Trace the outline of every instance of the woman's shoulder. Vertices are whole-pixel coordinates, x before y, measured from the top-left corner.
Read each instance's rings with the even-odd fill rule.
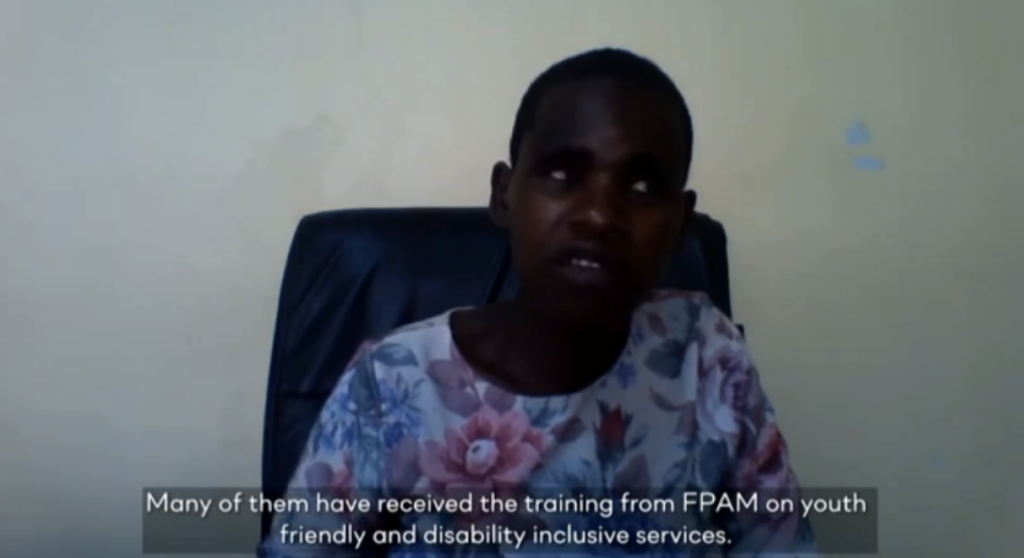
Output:
[[[696,373],[696,368],[717,358],[723,350],[735,354],[746,352],[742,333],[729,317],[719,310],[706,294],[693,292],[661,291],[640,307],[634,321],[634,352],[645,366],[652,369],[659,376],[667,378],[679,378],[684,369]]]
[[[438,354],[448,354],[451,341],[451,335],[449,327],[449,317],[454,309],[429,318],[402,326],[381,337],[364,341],[351,360],[350,368],[372,363],[372,368],[379,372],[396,369],[425,368],[431,360],[436,360]]]
[[[707,294],[701,292],[683,291],[666,291],[657,291],[639,310],[644,325],[665,336],[691,339],[696,336],[706,339],[712,337],[722,336],[732,339],[741,336],[738,328],[714,303]]]

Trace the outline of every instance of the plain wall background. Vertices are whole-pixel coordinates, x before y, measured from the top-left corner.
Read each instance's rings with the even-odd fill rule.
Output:
[[[138,555],[142,486],[258,486],[263,403],[277,290],[290,235],[301,214],[339,206],[482,205],[491,163],[504,156],[515,108],[529,81],[553,61],[593,46],[622,45],[652,57],[676,78],[694,111],[698,142],[692,185],[700,194],[699,207],[725,223],[730,236],[736,317],[743,323],[790,442],[797,471],[806,487],[876,486],[881,488],[883,551],[892,557],[1020,556],[1024,512],[1013,504],[1024,497],[1020,346],[1023,335],[1024,145],[1024,3],[1010,0],[842,1],[557,0],[345,1],[0,0],[0,464],[0,552],[4,557]],[[855,118],[865,120],[875,139],[869,147],[847,147],[843,130]],[[884,172],[854,170],[855,155],[884,157]]]

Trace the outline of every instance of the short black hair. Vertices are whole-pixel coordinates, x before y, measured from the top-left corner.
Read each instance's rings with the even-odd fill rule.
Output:
[[[690,112],[683,96],[671,78],[653,61],[624,49],[616,48],[600,48],[577,54],[554,64],[533,80],[521,100],[515,119],[509,146],[510,164],[514,167],[518,158],[520,145],[524,136],[534,124],[536,113],[545,93],[554,85],[589,79],[606,79],[613,82],[641,86],[666,95],[671,103],[680,111],[683,123],[685,157],[688,168],[692,156],[694,132]]]

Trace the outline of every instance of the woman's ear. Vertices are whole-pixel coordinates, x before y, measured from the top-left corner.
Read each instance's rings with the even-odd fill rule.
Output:
[[[492,220],[499,228],[507,228],[509,219],[508,197],[512,176],[512,170],[509,165],[503,162],[498,162],[493,166],[491,176],[491,190],[489,204],[489,212]]]

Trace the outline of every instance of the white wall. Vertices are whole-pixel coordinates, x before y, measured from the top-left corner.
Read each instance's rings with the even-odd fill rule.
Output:
[[[1010,496],[1023,497],[1019,347],[1024,331],[1023,221],[1024,72],[1023,3],[1003,0],[702,2],[697,0],[422,1],[116,0],[0,1],[0,520],[0,553],[6,558],[76,554],[122,556],[138,554],[141,486],[258,485],[263,396],[278,283],[291,231],[301,214],[332,207],[482,204],[491,162],[503,156],[518,98],[532,77],[557,58],[606,43],[630,47],[657,59],[676,77],[695,111],[698,141],[694,181],[702,209],[725,222],[730,232],[736,314],[746,325],[806,486],[881,486],[884,550],[893,557],[1020,556],[1023,515]],[[844,145],[843,130],[853,117],[863,119],[874,133],[874,145],[858,151]],[[856,171],[850,162],[854,151],[885,158],[885,172]]]

